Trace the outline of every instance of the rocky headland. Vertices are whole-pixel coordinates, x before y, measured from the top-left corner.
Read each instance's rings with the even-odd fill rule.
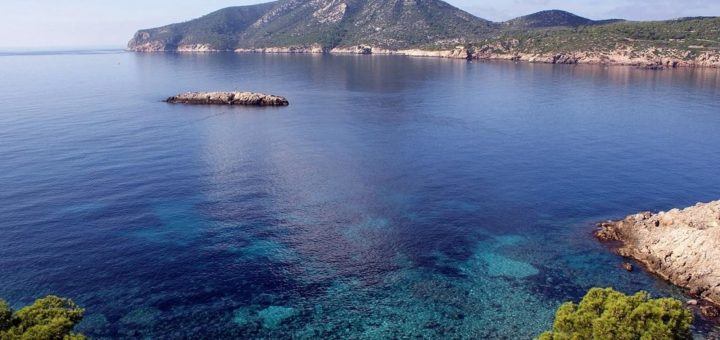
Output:
[[[169,103],[191,104],[200,105],[240,105],[263,106],[286,106],[290,104],[286,98],[280,96],[251,92],[189,92],[167,98],[165,101]]]
[[[700,203],[682,210],[676,209],[658,213],[644,212],[628,216],[623,220],[600,223],[595,235],[602,241],[620,241],[616,250],[619,255],[632,258],[646,266],[647,270],[662,277],[676,285],[688,289],[690,295],[720,306],[720,201]],[[714,310],[709,305],[705,310]]]

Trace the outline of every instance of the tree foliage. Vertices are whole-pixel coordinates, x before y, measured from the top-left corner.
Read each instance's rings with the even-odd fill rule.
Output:
[[[0,340],[30,339],[35,340],[75,340],[86,339],[83,335],[72,332],[73,328],[83,318],[84,310],[75,304],[72,300],[55,296],[49,296],[37,300],[32,304],[14,312],[5,301],[0,300]]]
[[[611,288],[592,288],[578,304],[568,302],[559,307],[556,313],[553,329],[541,335],[540,340],[579,339],[639,339],[643,340],[674,339],[685,339],[690,338],[690,329],[693,319],[693,315],[689,310],[685,309],[680,301],[670,298],[651,299],[648,293],[642,291],[630,296],[616,291]]]

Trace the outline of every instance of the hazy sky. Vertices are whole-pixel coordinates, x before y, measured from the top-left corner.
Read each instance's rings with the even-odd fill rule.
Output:
[[[1,0],[0,5],[0,48],[52,48],[75,47],[123,47],[136,30],[191,19],[227,6],[254,4],[265,1],[258,0],[47,0]],[[639,20],[666,19],[687,16],[720,16],[720,0],[505,0],[447,0],[452,4],[483,18],[499,21],[545,9],[564,9],[593,19],[620,18]]]

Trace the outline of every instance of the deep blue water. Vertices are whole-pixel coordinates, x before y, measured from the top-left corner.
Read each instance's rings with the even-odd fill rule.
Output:
[[[720,198],[720,70],[643,71],[625,67],[561,66],[373,56],[238,55],[227,53],[193,55],[104,53],[7,55],[0,58],[0,296],[18,308],[48,293],[71,297],[88,310],[79,330],[94,337],[211,338],[235,337],[270,338],[531,338],[550,326],[554,309],[563,301],[579,299],[590,286],[611,286],[629,293],[644,289],[658,296],[681,296],[674,288],[640,271],[628,273],[618,267],[622,260],[592,238],[593,222],[645,210],[667,209]],[[285,108],[207,107],[168,105],[161,99],[186,90],[234,90],[262,91],[287,96],[292,105]],[[699,334],[720,332],[711,325],[698,324]]]

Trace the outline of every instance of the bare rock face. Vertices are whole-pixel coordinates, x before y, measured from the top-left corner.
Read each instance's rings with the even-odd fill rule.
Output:
[[[290,104],[287,99],[279,96],[250,92],[189,92],[170,97],[164,101],[171,103],[192,104],[201,105],[241,105],[264,106],[286,106]]]
[[[720,304],[720,200],[709,203],[701,203],[683,210],[674,209],[667,212],[652,213],[646,212],[631,215],[622,220],[599,223],[599,229],[595,234],[601,241],[620,241],[621,245],[617,249],[618,254],[632,258],[644,264],[648,270],[679,286],[689,289],[692,294],[716,304]]]

